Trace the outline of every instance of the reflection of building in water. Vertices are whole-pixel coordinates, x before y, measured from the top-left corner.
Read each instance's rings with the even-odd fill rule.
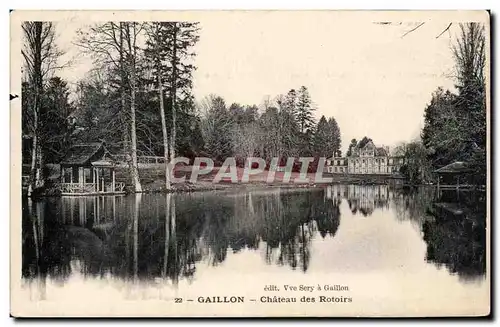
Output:
[[[352,212],[355,213],[359,211],[366,216],[372,214],[375,208],[387,208],[389,203],[389,199],[392,195],[388,185],[340,185],[339,184],[328,186],[326,194],[327,198],[331,198],[334,203],[340,203],[342,199],[346,199]]]
[[[61,197],[61,207],[58,208],[59,214],[58,216],[62,223],[81,226],[85,226],[90,224],[95,225],[108,223],[116,221],[121,207],[125,205],[125,198],[122,196],[94,196],[86,197],[82,196],[80,197]]]

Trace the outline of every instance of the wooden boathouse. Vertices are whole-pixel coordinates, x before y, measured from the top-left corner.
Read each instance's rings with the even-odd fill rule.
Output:
[[[103,142],[76,144],[69,149],[64,159],[60,164],[61,174],[61,179],[60,183],[61,195],[100,195],[125,194],[125,184],[121,182],[116,182],[116,175],[115,173],[118,163],[106,148]]]
[[[464,189],[473,188],[476,186],[473,179],[473,175],[474,169],[464,162],[458,161],[440,168],[434,171],[437,176],[437,186],[438,190],[455,189]]]

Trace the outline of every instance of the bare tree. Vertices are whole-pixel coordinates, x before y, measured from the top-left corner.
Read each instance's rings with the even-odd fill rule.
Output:
[[[58,69],[57,65],[59,57],[64,53],[58,49],[55,40],[55,28],[52,22],[39,22],[29,21],[22,24],[22,28],[24,36],[24,42],[22,52],[25,61],[25,65],[28,83],[32,89],[33,98],[32,113],[31,131],[32,137],[32,153],[28,191],[28,196],[31,196],[34,189],[44,186],[44,177],[42,171],[44,166],[43,153],[43,145],[46,140],[47,134],[44,128],[43,120],[44,112],[42,104],[42,100],[44,88],[44,83],[52,72]]]
[[[401,35],[401,38],[403,38],[409,34],[410,34],[424,26],[427,22],[417,22],[415,27],[413,27],[408,30]],[[404,24],[401,22],[374,22],[374,24],[386,26],[400,26]],[[450,22],[436,37],[436,39],[442,36],[445,32],[449,31],[453,23]]]
[[[460,85],[464,85],[475,80],[481,84],[485,83],[484,71],[486,62],[485,55],[485,42],[484,25],[477,23],[467,23],[465,24],[460,24],[460,34],[452,48],[456,63],[457,74],[456,76]]]
[[[124,35],[128,48],[127,69],[130,92],[130,113],[131,117],[130,124],[131,147],[130,145],[131,163],[130,168],[132,181],[135,192],[142,192],[142,187],[140,181],[138,169],[137,154],[136,118],[136,93],[137,89],[136,78],[137,42],[137,38],[140,28],[138,28],[136,22],[126,22],[121,24],[126,27]]]
[[[142,26],[136,22],[108,22],[101,24],[97,24],[91,27],[87,31],[80,30],[77,45],[93,56],[95,63],[104,66],[111,65],[119,72],[120,78],[122,127],[124,131],[123,137],[124,147],[130,158],[128,160],[130,177],[133,188],[135,192],[142,192],[138,169],[137,156],[136,113],[137,73],[136,71],[137,55],[137,41],[142,30]],[[126,108],[128,103],[129,108]]]

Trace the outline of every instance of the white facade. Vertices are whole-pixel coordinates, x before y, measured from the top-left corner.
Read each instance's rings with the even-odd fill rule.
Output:
[[[388,154],[388,148],[376,147],[370,139],[363,147],[356,146],[352,151],[351,156],[345,157],[334,157],[327,160],[327,164],[326,166],[327,172],[335,174],[374,174],[385,175],[398,172],[403,162],[403,158],[391,157]]]

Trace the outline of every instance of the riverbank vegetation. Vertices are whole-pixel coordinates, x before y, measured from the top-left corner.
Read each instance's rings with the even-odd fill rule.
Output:
[[[210,157],[219,165],[228,157],[236,157],[240,167],[246,158],[251,156],[264,158],[268,162],[274,157],[328,157],[340,152],[341,142],[340,129],[334,117],[322,117],[317,121],[314,114],[316,107],[307,87],[302,85],[278,95],[264,95],[261,104],[228,103],[220,95],[211,94],[196,102],[193,92],[193,73],[196,69],[196,49],[200,28],[196,22],[107,22],[80,29],[74,42],[83,54],[93,59],[93,68],[74,86],[57,75],[64,66],[58,65],[64,52],[57,47],[56,24],[45,22],[25,22],[23,26],[25,42],[23,48],[26,68],[22,83],[23,137],[23,175],[29,175],[28,195],[36,189],[43,189],[48,178],[47,164],[57,164],[63,159],[66,150],[73,144],[93,142],[105,142],[110,151],[127,158],[129,183],[133,192],[141,192],[142,188],[137,156],[163,156],[167,163],[177,156],[192,158],[199,156]],[[171,189],[170,177],[165,170],[165,189]]]
[[[460,32],[452,46],[452,50],[455,62],[454,78],[456,90],[445,90],[439,87],[431,96],[431,101],[426,107],[424,113],[424,126],[418,139],[408,143],[401,144],[397,149],[397,153],[405,157],[406,164],[401,171],[412,184],[418,184],[434,180],[431,174],[434,170],[457,161],[465,162],[473,171],[474,180],[481,185],[486,185],[487,120],[486,111],[486,53],[485,30],[483,25],[478,23],[460,24]]]
[[[142,191],[141,178],[136,157],[145,155],[163,156],[167,163],[177,156],[192,158],[199,156],[211,157],[218,166],[228,157],[236,157],[237,165],[243,167],[246,157],[261,157],[268,163],[274,157],[326,157],[341,155],[341,133],[335,118],[322,116],[317,121],[314,114],[317,108],[306,86],[299,86],[274,96],[266,95],[260,104],[226,103],[225,99],[214,93],[196,101],[193,92],[193,73],[196,69],[196,45],[199,39],[200,26],[193,22],[109,22],[93,25],[79,31],[75,41],[82,53],[93,57],[94,65],[74,87],[57,75],[66,65],[60,62],[64,52],[57,47],[56,26],[49,22],[27,22],[23,24],[24,42],[22,53],[25,60],[22,89],[23,175],[29,175],[28,194],[45,186],[48,176],[47,164],[59,163],[72,144],[101,141],[106,143],[110,150],[127,158],[128,170],[127,182],[135,193]],[[401,171],[411,185],[434,181],[433,170],[460,160],[473,168],[475,180],[482,184],[486,184],[486,47],[484,26],[477,23],[460,24],[460,33],[453,42],[452,51],[455,59],[455,90],[439,88],[432,93],[430,102],[424,110],[424,124],[419,139],[398,145],[393,154],[406,159]],[[169,174],[165,171],[165,189],[171,189]],[[309,165],[314,172],[316,161]]]

